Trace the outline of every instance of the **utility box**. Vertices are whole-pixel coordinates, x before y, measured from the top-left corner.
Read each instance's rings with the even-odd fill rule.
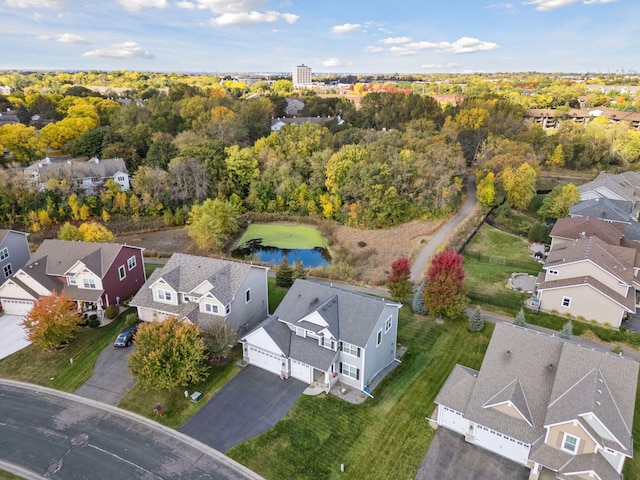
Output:
[[[195,403],[197,403],[201,400],[202,396],[202,393],[197,391],[190,396],[191,401]]]

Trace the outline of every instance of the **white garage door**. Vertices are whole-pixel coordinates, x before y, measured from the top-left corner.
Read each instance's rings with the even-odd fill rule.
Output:
[[[251,346],[248,347],[249,359],[249,363],[266,370],[279,375],[282,373],[282,359],[278,356],[264,351]]]
[[[291,375],[292,377],[307,383],[311,383],[311,367],[301,362],[295,360],[291,360]]]
[[[443,426],[459,433],[466,434],[467,424],[467,420],[465,420],[462,413],[444,406],[440,406],[439,419],[439,423]]]
[[[475,444],[518,463],[526,465],[529,454],[530,447],[526,444],[477,424],[475,434]]]
[[[30,311],[33,306],[33,301],[21,300],[2,299],[2,307],[5,313],[11,315],[24,315]]]

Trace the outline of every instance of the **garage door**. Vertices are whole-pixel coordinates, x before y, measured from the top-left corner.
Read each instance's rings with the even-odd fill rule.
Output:
[[[529,445],[489,429],[478,424],[476,427],[474,444],[521,464],[526,465],[530,449]]]
[[[33,306],[33,301],[22,300],[2,299],[2,307],[5,313],[11,315],[24,315],[30,311]]]
[[[301,362],[295,360],[291,360],[291,375],[292,377],[307,383],[311,383],[311,367],[308,365]]]
[[[249,345],[248,349],[249,357],[249,363],[266,370],[279,375],[282,373],[282,361],[281,357],[264,351]]]
[[[444,406],[440,406],[439,417],[438,419],[441,426],[443,426],[459,433],[466,434],[467,424],[467,420],[465,420],[462,413]]]

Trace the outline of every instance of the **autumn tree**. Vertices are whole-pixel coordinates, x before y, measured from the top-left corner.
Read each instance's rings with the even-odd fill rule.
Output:
[[[34,127],[28,127],[22,124],[8,124],[0,127],[0,144],[3,148],[12,153],[16,161],[26,163],[32,162],[42,157],[45,152],[46,143]]]
[[[423,294],[424,306],[431,314],[440,315],[445,315],[451,318],[456,316],[463,312],[465,301],[465,290],[464,283],[465,273],[463,267],[463,256],[454,250],[449,249],[436,254],[432,259],[430,268],[429,268]]]
[[[207,199],[201,204],[195,204],[190,211],[189,216],[187,230],[190,237],[200,249],[217,251],[221,250],[228,238],[237,232],[239,228],[238,223],[238,218],[239,214],[238,207],[233,203],[229,201],[225,201],[217,199]]]
[[[536,196],[536,190],[537,172],[529,163],[524,163],[515,170],[508,166],[504,171],[502,177],[503,183],[506,193],[508,203],[514,208],[522,210],[526,208],[531,200]]]
[[[136,350],[129,355],[128,362],[129,369],[132,375],[144,389],[167,389],[175,387],[185,387],[202,381],[206,378],[209,368],[206,363],[207,353],[207,347],[199,329],[196,325],[186,321],[178,321],[174,316],[163,321],[144,323],[139,326],[136,336]]]
[[[494,172],[489,172],[483,179],[478,182],[477,189],[477,199],[479,203],[483,206],[488,207],[494,206],[496,201],[496,196],[494,176]]]
[[[21,323],[27,334],[27,339],[35,345],[44,351],[54,350],[74,338],[80,319],[73,300],[64,292],[58,293],[53,291],[51,295],[41,297],[26,315]]]
[[[553,188],[551,192],[547,195],[545,197],[540,208],[539,207],[538,214],[543,218],[561,218],[569,216],[570,207],[580,201],[580,193],[577,187],[574,184],[570,183],[565,185],[559,185]]]
[[[91,221],[93,222],[84,222],[78,227],[76,227],[68,222],[67,222],[60,228],[57,239],[64,240],[92,242],[105,243],[113,241],[114,237],[113,233],[109,231],[106,227],[101,224]]]
[[[387,278],[387,287],[392,298],[396,301],[404,301],[408,298],[412,291],[413,285],[410,279],[411,269],[408,258],[404,257],[400,257],[393,262],[391,266],[391,271]]]

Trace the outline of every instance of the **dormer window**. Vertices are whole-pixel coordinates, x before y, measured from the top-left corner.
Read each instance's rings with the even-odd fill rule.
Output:
[[[95,289],[96,287],[95,280],[92,278],[85,278],[87,277],[83,278],[83,287],[87,289]]]
[[[210,303],[206,302],[205,304],[204,302],[204,311],[207,313],[214,314],[218,314],[218,306],[212,303]]]
[[[564,437],[562,443],[562,450],[566,451],[573,454],[577,453],[579,442],[579,438],[568,433],[564,433]]]
[[[172,298],[172,294],[171,291],[166,290],[162,289],[157,289],[157,298],[162,301],[171,302]]]

